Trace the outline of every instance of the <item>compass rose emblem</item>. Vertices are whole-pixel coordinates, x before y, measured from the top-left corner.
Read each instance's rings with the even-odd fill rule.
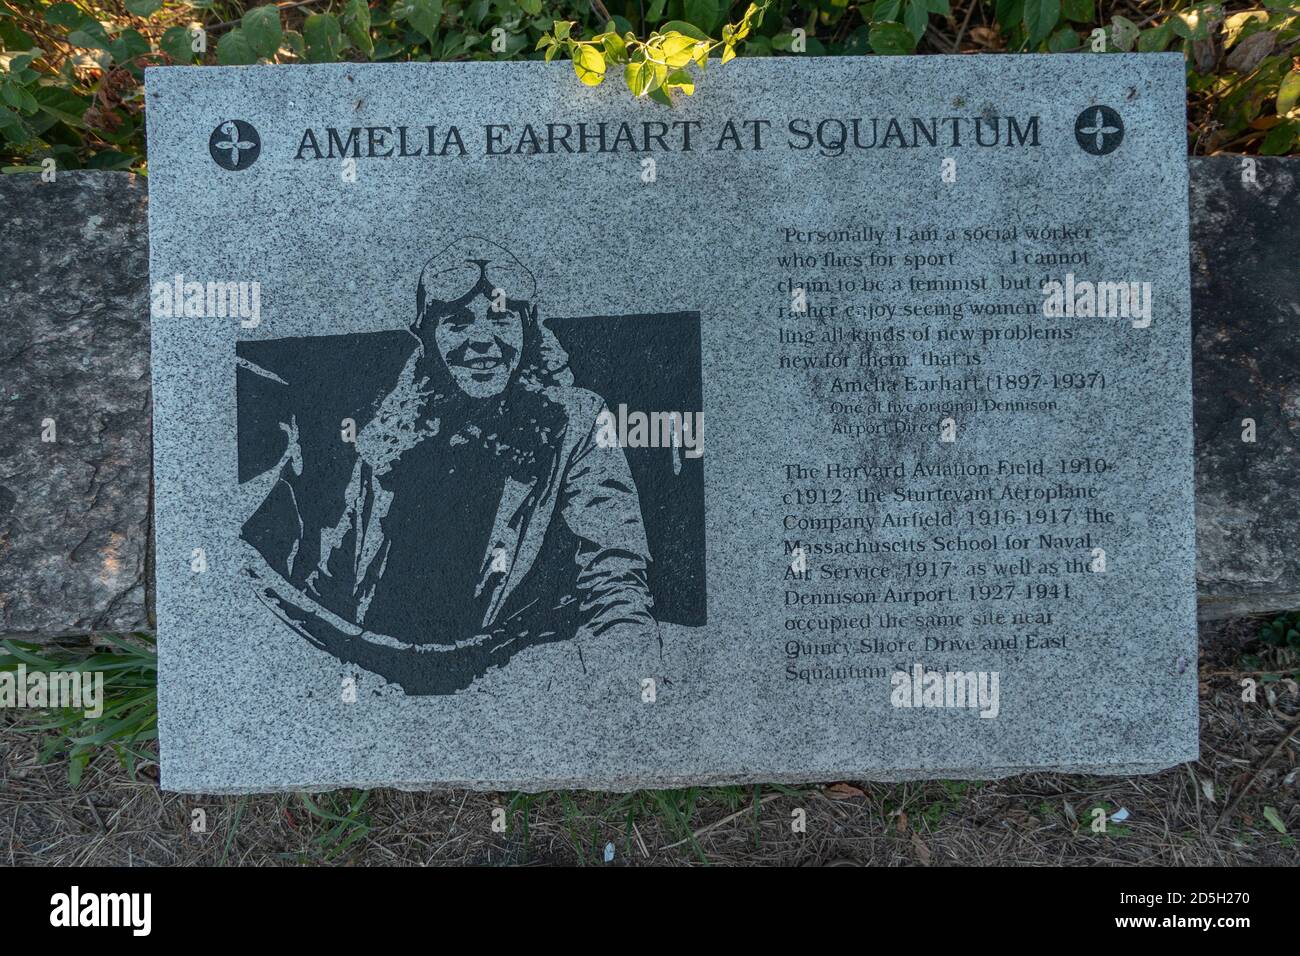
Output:
[[[219,124],[213,131],[209,140],[209,150],[215,162],[224,169],[235,171],[245,169],[253,164],[260,154],[260,136],[251,125],[241,120],[228,120]]]
[[[1105,155],[1112,152],[1120,146],[1124,136],[1124,124],[1115,110],[1107,106],[1090,106],[1077,116],[1075,127],[1075,136],[1080,147],[1086,152],[1093,155]]]

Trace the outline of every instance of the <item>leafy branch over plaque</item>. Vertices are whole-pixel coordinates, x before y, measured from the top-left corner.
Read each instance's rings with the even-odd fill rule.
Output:
[[[771,0],[758,3],[750,3],[739,21],[723,25],[720,39],[711,38],[697,26],[683,21],[669,21],[643,41],[630,31],[620,34],[611,20],[606,31],[586,40],[577,39],[572,32],[574,21],[555,21],[553,30],[539,38],[537,49],[544,50],[548,62],[560,51],[566,52],[572,60],[577,77],[587,86],[599,86],[612,68],[622,66],[625,83],[635,96],[646,96],[671,106],[671,92],[693,95],[695,88],[691,65],[704,70],[710,57],[721,48],[720,59],[724,65],[736,56],[736,45],[745,40],[770,7]]]

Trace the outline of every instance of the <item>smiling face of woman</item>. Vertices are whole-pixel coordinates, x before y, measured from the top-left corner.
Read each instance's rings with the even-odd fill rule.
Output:
[[[457,386],[471,398],[480,399],[495,397],[504,390],[518,366],[523,349],[524,329],[522,317],[511,307],[493,307],[501,302],[485,295],[474,297],[438,320],[434,336],[437,349]]]

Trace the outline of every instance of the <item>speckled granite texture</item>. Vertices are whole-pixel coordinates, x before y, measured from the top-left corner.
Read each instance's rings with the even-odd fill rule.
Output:
[[[98,631],[151,630],[140,575],[147,567],[149,401],[142,395],[141,348],[147,349],[146,207],[142,182],[127,173],[73,171],[52,187],[33,175],[0,176],[0,206],[30,228],[5,231],[14,253],[0,260],[11,307],[0,316],[9,343],[0,380],[11,385],[1,412],[13,426],[0,446],[5,462],[0,486],[0,603],[6,616],[2,632],[39,639]],[[1300,242],[1300,186],[1296,158],[1253,158],[1255,183],[1243,182],[1241,157],[1191,158],[1190,165],[1197,485],[1199,615],[1203,620],[1300,606],[1300,563],[1293,559],[1294,529],[1300,518],[1300,339],[1292,334],[1298,285],[1287,257]],[[68,409],[83,404],[111,414],[116,440],[72,445],[65,429],[55,450],[32,442],[31,421],[40,421],[31,401]],[[83,453],[84,496],[70,495],[63,469],[46,469],[52,450],[63,459]],[[49,305],[58,289],[64,297],[53,303],[74,319],[84,342],[78,349],[62,348],[69,326],[47,327],[60,314]],[[82,542],[121,543],[107,576],[102,562],[87,563]],[[107,247],[95,237],[107,215],[117,223]],[[1255,418],[1258,442],[1241,442],[1243,418]],[[99,460],[117,444],[127,452],[106,471]],[[37,364],[28,343],[43,339],[46,344]],[[39,386],[16,388],[44,366]],[[58,255],[35,255],[58,238]],[[102,330],[134,328],[126,338]],[[83,368],[96,370],[87,382]]]
[[[1028,768],[1117,772],[1154,771],[1197,755],[1191,384],[1183,66],[1177,55],[744,60],[710,75],[699,96],[668,113],[617,88],[583,89],[565,64],[360,65],[148,71],[151,274],[261,282],[261,325],[248,329],[228,320],[155,320],[153,332],[161,735],[164,786],[175,790],[246,791],[344,786],[633,787],[719,781],[991,776]],[[519,252],[535,274],[545,317],[689,311],[701,314],[708,624],[662,626],[663,652],[634,640],[533,645],[454,695],[417,696],[324,652],[269,612],[241,572],[240,525],[247,508],[236,474],[235,342],[400,329],[411,320],[413,280],[423,262],[449,240],[483,234]],[[994,372],[1105,370],[1110,384],[1058,413],[964,415],[960,442],[945,449],[916,434],[859,443],[827,434],[834,375],[779,372],[777,342],[788,229],[1006,225],[1090,225],[1097,232],[1081,275],[1151,281],[1157,320],[1149,329],[1075,320],[1073,342],[1019,338],[979,350]],[[789,619],[831,616],[831,608],[787,612],[788,462],[1027,461],[1106,455],[1123,469],[1101,498],[1114,524],[1093,529],[1110,550],[1108,574],[1046,578],[1075,587],[1069,600],[1007,603],[1008,610],[1055,611],[1050,650],[1023,636],[1034,627],[976,625],[972,603],[959,624],[856,632],[794,664]],[[1038,115],[1039,144],[959,150],[959,182],[950,188],[937,175],[942,149],[870,149],[834,156],[785,148],[789,118]],[[640,153],[485,156],[486,125],[541,122],[699,121],[696,149],[658,153],[656,183],[643,186]],[[889,669],[917,662],[1002,673],[1000,716],[985,721],[971,711],[892,708]],[[441,144],[454,124],[464,136],[466,155],[358,158],[354,183],[338,160],[308,158],[307,127],[326,151],[326,130],[366,127],[433,127]],[[771,118],[775,147],[756,152],[719,139],[727,119]],[[958,272],[998,274],[1009,246],[963,244]],[[1122,149],[1098,132],[1100,103],[1117,107],[1125,123]],[[860,665],[850,677],[806,677],[800,666]],[[910,639],[894,653],[859,647],[864,637]],[[905,557],[876,558],[903,587]],[[880,529],[866,538],[899,542],[927,535]],[[983,641],[1021,632],[1017,649],[986,647]],[[1010,329],[1042,317],[968,323]],[[191,572],[194,548],[206,553],[207,571]],[[896,345],[919,369],[923,348]],[[970,647],[925,645],[936,633]]]

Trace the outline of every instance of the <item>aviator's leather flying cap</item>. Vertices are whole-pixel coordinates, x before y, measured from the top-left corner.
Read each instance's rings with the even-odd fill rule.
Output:
[[[466,236],[456,240],[430,258],[423,267],[417,288],[417,323],[422,319],[428,304],[455,302],[476,291],[491,297],[498,288],[504,292],[506,300],[534,303],[536,299],[537,285],[535,276],[514,254],[499,244],[477,236]]]

